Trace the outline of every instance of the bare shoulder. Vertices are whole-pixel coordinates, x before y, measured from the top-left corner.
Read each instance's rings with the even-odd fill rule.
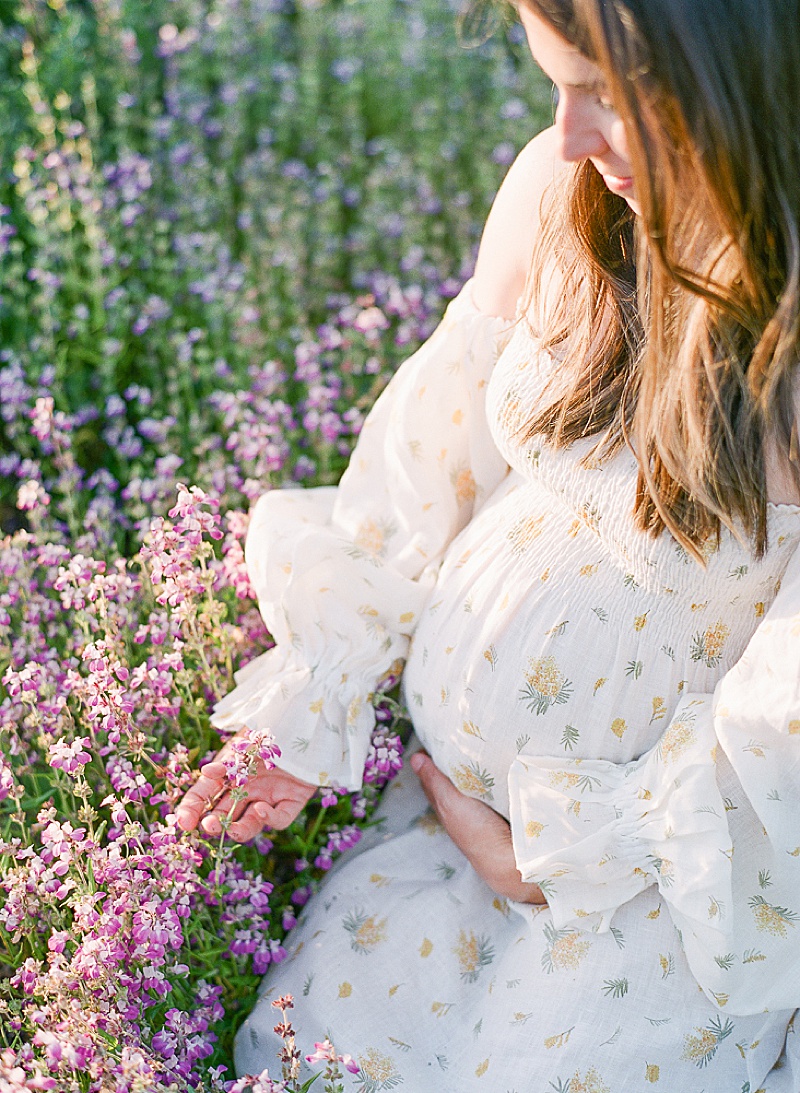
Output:
[[[512,318],[529,269],[534,243],[539,229],[542,198],[566,166],[557,155],[555,131],[550,128],[541,132],[523,148],[510,168],[495,198],[482,236],[473,285],[473,295],[477,307],[489,314]]]

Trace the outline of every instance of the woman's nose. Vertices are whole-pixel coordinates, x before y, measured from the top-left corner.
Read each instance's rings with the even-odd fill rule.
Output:
[[[558,98],[555,119],[555,127],[559,142],[560,157],[566,162],[577,162],[592,157],[601,155],[608,149],[608,144],[594,117],[594,111],[585,103],[573,101],[568,92],[562,92]]]

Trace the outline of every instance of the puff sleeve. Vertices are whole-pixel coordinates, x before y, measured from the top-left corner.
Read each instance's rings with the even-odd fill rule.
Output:
[[[359,789],[373,721],[368,698],[378,682],[404,660],[415,625],[434,583],[444,550],[508,471],[489,433],[484,406],[487,381],[510,328],[510,322],[476,310],[469,281],[449,307],[434,334],[397,372],[367,418],[348,467],[338,487],[273,491],[259,498],[252,513],[245,554],[263,618],[277,645],[237,673],[237,687],[217,705],[212,722],[220,729],[269,728],[281,749],[280,767],[312,783]]]
[[[783,578],[781,590],[738,661],[720,680],[713,693],[686,694],[656,747],[631,763],[619,766],[606,761],[547,759],[520,754],[510,769],[511,821],[517,863],[524,880],[539,882],[546,894],[556,925],[606,931],[617,908],[647,886],[657,884],[679,930],[690,967],[701,987],[716,1003],[734,1014],[800,1007],[800,551],[795,551]]]

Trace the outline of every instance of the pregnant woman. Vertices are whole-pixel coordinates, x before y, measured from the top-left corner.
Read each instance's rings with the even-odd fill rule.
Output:
[[[247,546],[248,567],[276,647],[248,665],[214,717],[224,730],[271,729],[282,751],[275,770],[259,769],[229,831],[240,840],[292,821],[319,784],[358,789],[372,727],[369,693],[404,660],[403,690],[421,746],[383,798],[381,824],[331,872],[288,941],[290,959],[272,970],[237,1040],[237,1068],[244,1075],[275,1064],[273,996],[291,992],[303,1039],[329,1037],[362,1067],[347,1089],[515,1093],[799,1093],[800,1041],[792,1023],[800,998],[800,529],[796,375],[800,351],[800,13],[794,0],[523,0],[517,6],[535,59],[557,88],[556,124],[530,142],[509,172],[488,219],[475,272],[428,343],[402,367],[372,412],[339,488],[271,492],[255,506]],[[206,767],[178,813],[181,825],[215,834],[231,808],[217,761]]]

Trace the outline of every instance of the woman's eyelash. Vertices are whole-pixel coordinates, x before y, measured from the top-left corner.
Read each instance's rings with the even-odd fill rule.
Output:
[[[614,104],[608,95],[602,92],[597,92],[595,98],[598,105],[605,110],[614,110]],[[554,115],[559,103],[560,97],[560,93],[557,87],[553,84],[551,90],[551,100],[553,115]]]

